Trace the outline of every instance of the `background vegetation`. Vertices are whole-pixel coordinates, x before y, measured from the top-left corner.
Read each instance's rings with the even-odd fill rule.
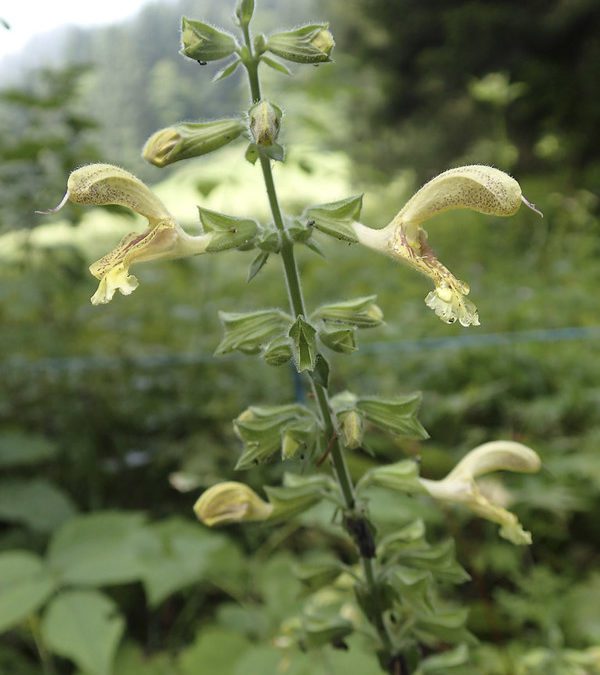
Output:
[[[191,518],[191,507],[201,488],[231,477],[239,449],[229,421],[251,402],[279,403],[304,395],[289,369],[258,369],[242,358],[212,359],[220,334],[216,312],[282,305],[285,295],[276,260],[249,285],[244,281],[251,254],[237,253],[142,267],[138,292],[99,309],[88,304],[95,287],[86,267],[136,223],[122,211],[73,209],[51,224],[31,213],[59,202],[69,170],[98,158],[127,167],[151,181],[174,214],[193,231],[196,205],[266,218],[266,204],[256,170],[244,161],[242,144],[162,173],[141,163],[138,150],[149,133],[176,119],[206,119],[243,108],[247,93],[236,76],[209,88],[213,68],[192,65],[177,55],[180,14],[227,23],[230,3],[185,1],[150,5],[126,25],[68,33],[55,47],[57,68],[36,68],[0,92],[0,372],[0,630],[0,673],[50,673],[107,673],[115,652],[114,675],[317,673],[371,674],[374,665],[358,640],[348,653],[327,648],[310,655],[273,646],[284,621],[300,607],[301,584],[289,575],[292,564],[334,550],[345,559],[352,554],[320,510],[309,513],[297,527],[206,530]],[[409,270],[354,248],[323,242],[325,261],[307,250],[300,259],[309,303],[376,293],[388,324],[372,332],[354,358],[334,357],[336,386],[384,395],[419,389],[425,393],[422,420],[432,440],[393,446],[375,436],[372,456],[358,453],[349,459],[357,476],[373,463],[419,455],[424,476],[439,478],[474,444],[502,437],[526,442],[541,454],[545,469],[537,476],[502,478],[506,497],[535,538],[531,549],[522,550],[497,537],[496,528],[459,511],[440,512],[426,500],[416,506],[382,495],[372,507],[384,521],[403,523],[422,516],[437,541],[450,532],[456,539],[458,558],[473,578],[454,591],[456,600],[470,607],[469,629],[479,638],[469,665],[438,671],[489,675],[600,673],[600,577],[598,570],[600,382],[598,135],[599,100],[594,91],[600,60],[600,9],[596,2],[399,2],[330,0],[317,6],[262,2],[259,17],[263,30],[328,17],[337,40],[336,65],[300,70],[286,82],[275,79],[267,85],[286,110],[285,131],[291,154],[276,173],[287,210],[365,191],[365,223],[386,224],[420,182],[451,166],[477,161],[510,170],[545,215],[544,221],[527,212],[505,221],[458,213],[429,226],[431,242],[442,260],[470,284],[483,327],[469,330],[443,324],[422,304],[428,285]],[[282,466],[272,465],[244,476],[256,488],[279,479]]]

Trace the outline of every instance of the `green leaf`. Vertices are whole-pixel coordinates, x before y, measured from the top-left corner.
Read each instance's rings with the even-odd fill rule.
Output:
[[[228,249],[246,246],[251,243],[258,231],[258,225],[254,220],[235,217],[200,207],[198,207],[199,215],[202,226],[205,233],[210,233],[214,234],[207,248],[207,252],[217,252]]]
[[[467,665],[469,661],[469,651],[467,645],[461,644],[454,649],[450,650],[443,653],[430,656],[421,661],[415,675],[444,675],[447,673],[452,673],[452,669]]]
[[[253,165],[255,164],[259,157],[259,153],[258,146],[254,143],[250,143],[247,148],[245,153],[245,157],[246,161],[247,161]]]
[[[333,616],[315,614],[304,616],[302,622],[302,630],[298,640],[302,649],[314,649],[332,643],[338,643],[351,634],[354,630],[353,625],[349,620],[341,616]]]
[[[51,541],[48,552],[48,562],[54,573],[58,575],[63,583],[87,585],[102,585],[126,583],[140,579],[142,575],[145,551],[152,548],[155,537],[145,525],[145,517],[141,514],[113,511],[107,511],[77,516],[69,521],[56,532]]]
[[[305,321],[304,317],[299,315],[289,331],[289,336],[292,338],[293,352],[295,362],[298,372],[311,371],[315,369],[317,353],[316,338],[316,331],[314,327]]]
[[[453,540],[449,540],[431,546],[425,542],[423,546],[418,548],[406,548],[399,551],[394,558],[403,564],[419,570],[426,570],[432,572],[436,578],[442,581],[454,584],[460,584],[470,579],[470,575],[458,563],[455,558],[455,546]]]
[[[39,557],[26,551],[14,551],[0,552],[0,633],[21,622],[40,608],[55,589],[55,582]]]
[[[346,325],[354,326],[358,328],[370,328],[380,326],[383,322],[383,315],[381,310],[376,303],[377,295],[370,295],[349,300],[320,306],[311,316],[312,320],[322,320],[327,323]]]
[[[418,519],[396,530],[382,539],[379,544],[377,550],[379,556],[385,557],[394,552],[408,548],[418,546],[422,546],[425,541],[425,526],[422,519]]]
[[[219,317],[224,328],[224,336],[214,352],[217,357],[236,350],[246,354],[257,354],[263,346],[269,343],[276,337],[283,336],[287,333],[292,322],[292,317],[279,310],[263,310],[247,313],[231,313],[219,312]]]
[[[8,431],[0,434],[0,468],[19,466],[27,466],[43,462],[53,458],[57,452],[57,446],[46,439],[42,436],[24,433],[16,431],[12,432]]]
[[[119,648],[114,664],[113,675],[172,675],[177,672],[174,661],[170,655],[164,652],[150,655],[145,654],[141,647],[132,642],[127,642]]]
[[[265,251],[261,251],[252,261],[248,270],[247,282],[249,283],[262,269],[265,265],[269,258],[269,253]]]
[[[0,520],[4,520],[23,524],[31,529],[41,532],[51,532],[56,528],[75,514],[75,507],[69,496],[53,484],[43,479],[23,480],[12,479],[10,480],[0,481]]]
[[[435,612],[427,616],[420,616],[416,619],[414,629],[416,636],[428,646],[433,646],[439,644],[439,642],[450,643],[458,643],[463,642],[473,644],[475,640],[471,633],[465,628],[465,624],[468,614],[468,609],[445,610],[437,609]]]
[[[178,675],[199,675],[204,672],[216,675],[233,675],[235,664],[246,649],[251,646],[251,642],[246,638],[234,632],[212,627],[202,628],[198,635],[197,640],[180,654],[178,661]]]
[[[391,399],[386,399],[375,397],[361,397],[357,399],[356,408],[361,411],[370,422],[383,429],[401,437],[421,440],[429,438],[429,434],[420,423],[416,416],[421,404],[422,396],[419,391],[408,395]]]
[[[316,228],[329,235],[342,240],[357,243],[358,239],[351,223],[359,219],[362,206],[363,195],[357,195],[346,199],[334,202],[310,207],[304,211],[304,215]]]
[[[260,60],[268,66],[273,69],[283,74],[288,75],[292,74],[290,70],[283,64],[278,61],[267,56],[263,55]]]
[[[277,143],[273,143],[270,145],[262,147],[262,152],[268,157],[273,160],[283,162],[285,157],[285,152],[283,146]]]
[[[235,60],[218,71],[214,76],[212,80],[213,83],[225,79],[233,74],[241,63],[241,60],[236,56]]]
[[[116,604],[97,591],[81,591],[76,590],[63,592],[52,600],[45,612],[42,623],[42,632],[45,644],[54,652],[73,661],[85,673],[91,675],[110,675],[112,671],[112,664],[117,647],[125,628],[125,622],[119,614]]]
[[[228,538],[223,535],[198,527],[197,523],[187,522],[176,517],[156,524],[150,527],[155,536],[152,547],[146,550],[143,558],[141,576],[150,606],[156,607],[171,594],[193,584],[210,581],[223,576],[223,560],[227,559],[229,568],[233,565],[243,565],[238,548]]]
[[[331,558],[321,560],[304,561],[294,565],[292,571],[294,575],[303,585],[309,592],[314,592],[332,583],[339,577],[343,570],[339,561]]]

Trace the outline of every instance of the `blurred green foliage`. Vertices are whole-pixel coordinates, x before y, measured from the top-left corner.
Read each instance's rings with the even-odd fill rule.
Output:
[[[479,638],[467,666],[461,648],[430,656],[421,672],[502,675],[586,675],[600,672],[600,581],[598,571],[600,346],[598,342],[599,198],[588,189],[599,163],[592,128],[597,102],[589,93],[594,65],[596,5],[585,2],[542,11],[535,5],[460,2],[449,5],[368,2],[348,5],[337,11],[339,66],[349,79],[321,67],[312,85],[303,75],[287,84],[280,100],[290,95],[288,139],[306,143],[277,170],[286,204],[294,212],[365,189],[351,182],[357,172],[372,181],[365,199],[365,223],[384,224],[396,213],[421,176],[471,157],[514,168],[526,193],[546,213],[543,222],[528,212],[508,221],[458,213],[430,225],[430,241],[444,262],[470,283],[484,327],[473,333],[441,324],[422,304],[428,285],[410,271],[352,247],[323,241],[325,261],[304,248],[300,260],[310,305],[376,293],[388,323],[369,332],[352,358],[333,354],[334,388],[390,397],[420,388],[424,395],[422,418],[431,440],[391,442],[375,430],[368,431],[373,457],[358,451],[349,458],[356,477],[377,463],[418,456],[425,476],[439,479],[472,446],[501,436],[529,443],[541,454],[545,469],[537,476],[506,478],[503,494],[535,537],[529,552],[497,538],[496,528],[459,510],[441,512],[430,502],[374,493],[371,508],[381,530],[423,518],[433,543],[453,535],[459,560],[473,580],[446,592],[448,599],[471,606],[468,629]],[[365,642],[352,637],[348,653],[327,648],[305,655],[281,642],[282,627],[307,598],[315,604],[332,600],[307,591],[289,574],[292,567],[332,554],[352,565],[352,549],[331,524],[331,512],[318,507],[291,525],[208,531],[193,521],[191,507],[200,488],[231,477],[241,449],[229,422],[251,403],[275,404],[292,401],[298,388],[288,368],[259,368],[244,356],[211,357],[222,336],[216,312],[282,307],[286,297],[276,259],[247,286],[245,273],[253,255],[243,252],[146,267],[137,293],[99,309],[88,304],[94,285],[85,266],[135,221],[105,211],[86,216],[76,228],[64,223],[36,228],[29,236],[4,235],[0,249],[0,630],[0,673],[59,673],[182,675],[217,672],[226,675],[377,673]],[[132,166],[144,136],[175,117],[208,117],[236,104],[235,77],[213,102],[201,94],[209,77],[175,60],[179,8],[153,6],[130,25],[81,34],[76,51],[97,68],[42,72],[29,86],[4,91],[0,98],[2,227],[31,227],[33,209],[54,204],[62,196],[69,169],[97,158],[92,139],[101,137],[103,156]],[[227,203],[240,215],[265,217],[254,169],[232,158],[240,148],[174,171],[158,192],[190,222],[195,202],[211,209]],[[570,327],[589,328],[589,336],[536,342],[519,332]],[[278,481],[283,468],[276,463],[243,474],[254,488]],[[326,132],[322,147],[334,145],[349,131],[342,153],[316,153],[310,144]],[[298,82],[310,98],[310,107],[296,106]],[[87,83],[85,110],[77,100],[78,83]],[[192,492],[178,492],[184,477]],[[488,344],[481,333],[500,336]],[[343,602],[343,587],[331,602]]]

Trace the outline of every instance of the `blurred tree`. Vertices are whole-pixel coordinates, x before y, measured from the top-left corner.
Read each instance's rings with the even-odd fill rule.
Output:
[[[81,80],[89,70],[88,66],[79,65],[65,67],[57,70],[43,69],[32,75],[26,85],[3,90],[0,94],[0,229],[30,228],[37,224],[33,210],[54,206],[58,195],[64,191],[64,178],[76,165],[99,160],[100,154],[94,142],[94,134],[97,124],[88,114],[79,112],[77,105]],[[77,212],[70,206],[65,216],[75,218]]]
[[[351,4],[328,0],[333,13],[332,24],[342,52],[351,52],[360,64],[354,70],[354,79],[370,79],[365,87],[358,88],[354,110],[355,132],[364,142],[354,147],[380,168],[407,164],[427,175],[463,155],[474,136],[482,136],[491,131],[487,114],[468,94],[473,77],[482,78],[490,73],[505,72],[513,82],[523,82],[528,89],[511,103],[507,119],[510,139],[519,146],[520,169],[540,168],[540,162],[567,162],[576,170],[598,164],[599,141],[596,129],[600,111],[600,101],[595,92],[595,84],[600,78],[600,4],[594,0],[565,3],[560,0],[523,2],[516,0],[465,0],[421,2],[414,0],[361,0]]]

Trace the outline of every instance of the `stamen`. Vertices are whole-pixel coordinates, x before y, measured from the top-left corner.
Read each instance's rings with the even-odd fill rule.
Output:
[[[540,210],[536,208],[535,204],[534,204],[530,202],[522,195],[521,194],[521,199],[524,204],[533,211],[543,218],[543,214]]]
[[[55,213],[61,210],[64,206],[68,200],[70,195],[69,191],[67,191],[59,205],[54,208],[48,210],[42,211],[44,210],[38,210],[34,211],[35,214],[46,215]]]

